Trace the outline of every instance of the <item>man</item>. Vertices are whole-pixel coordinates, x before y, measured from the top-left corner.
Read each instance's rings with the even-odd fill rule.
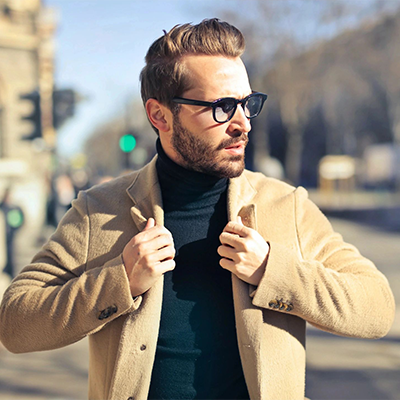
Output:
[[[259,114],[266,98],[263,94],[252,92],[241,56],[244,49],[243,35],[234,27],[215,18],[196,25],[177,26],[157,40],[149,50],[141,77],[143,99],[149,120],[159,135],[157,144],[158,156],[142,169],[80,194],[52,237],[42,250],[14,281],[6,293],[1,307],[0,336],[6,347],[15,352],[46,350],[67,345],[89,335],[90,351],[89,393],[90,399],[177,399],[201,398],[304,399],[305,363],[305,321],[327,331],[346,336],[377,338],[386,334],[393,320],[394,300],[386,278],[353,247],[343,242],[317,208],[309,201],[305,190],[244,170],[244,155],[251,119]]]

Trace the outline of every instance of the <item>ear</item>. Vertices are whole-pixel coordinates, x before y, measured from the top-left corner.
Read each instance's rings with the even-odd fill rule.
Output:
[[[172,114],[170,110],[165,106],[161,104],[158,100],[152,98],[147,100],[145,108],[146,108],[147,115],[150,121],[154,127],[158,129],[159,132],[167,132],[171,130],[172,124]]]

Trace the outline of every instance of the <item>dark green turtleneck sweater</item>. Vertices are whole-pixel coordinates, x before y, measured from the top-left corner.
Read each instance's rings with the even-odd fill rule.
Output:
[[[164,292],[159,337],[148,399],[249,399],[245,383],[238,350],[234,316],[231,280],[231,273],[220,267],[217,249],[220,244],[219,237],[227,222],[226,198],[227,194],[227,179],[222,179],[185,169],[172,162],[166,155],[158,141],[157,146],[158,155],[157,170],[162,192],[165,227],[172,233],[176,251],[176,268],[164,275]]]

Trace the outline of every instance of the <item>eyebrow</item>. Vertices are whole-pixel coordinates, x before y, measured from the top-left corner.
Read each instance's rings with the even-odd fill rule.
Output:
[[[242,100],[246,98],[252,94],[258,92],[252,91],[251,93],[243,97],[239,98],[238,98],[231,96],[226,96],[220,97],[214,100],[209,102],[200,100],[184,98],[184,97],[177,96],[173,99],[179,99],[181,104],[197,105],[202,106],[210,107],[215,103],[221,100],[228,99]]]

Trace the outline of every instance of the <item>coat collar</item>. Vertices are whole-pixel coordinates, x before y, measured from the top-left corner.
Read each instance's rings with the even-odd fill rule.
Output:
[[[135,174],[133,181],[126,191],[134,204],[131,208],[131,215],[135,223],[140,231],[144,229],[147,220],[151,217],[153,217],[158,225],[163,225],[164,221],[164,216],[162,206],[162,199],[160,186],[158,180],[156,168],[156,163],[157,155],[149,163]]]
[[[157,155],[149,163],[135,174],[133,181],[126,191],[134,204],[131,209],[131,214],[133,219],[139,230],[143,229],[148,218],[153,217],[158,225],[163,225],[164,220],[161,191],[156,170],[156,165]],[[257,229],[255,215],[255,205],[251,202],[255,195],[256,191],[248,180],[245,171],[241,176],[229,180],[228,189],[228,202],[227,207],[229,220],[236,220],[238,214],[242,219],[243,223],[247,226]]]

